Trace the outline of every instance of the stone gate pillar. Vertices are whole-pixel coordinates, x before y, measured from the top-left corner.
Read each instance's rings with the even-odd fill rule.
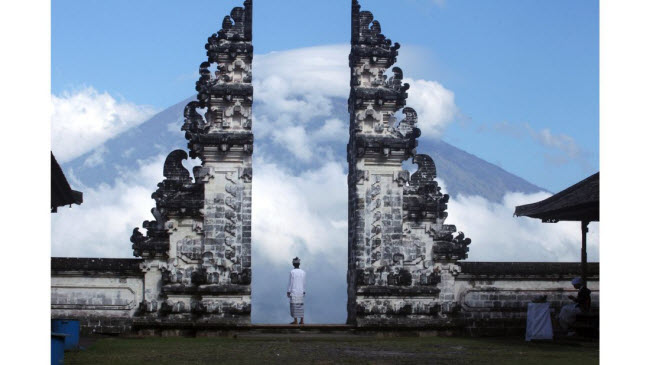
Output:
[[[455,261],[466,258],[469,241],[461,233],[454,236],[456,226],[444,224],[448,195],[442,194],[435,180],[436,175],[434,162],[428,155],[417,155],[416,148],[420,131],[417,127],[417,112],[406,106],[408,84],[402,84],[403,73],[399,67],[392,67],[392,76],[388,77],[386,72],[396,61],[400,44],[394,44],[381,33],[381,26],[369,11],[361,11],[357,0],[352,0],[352,32],[349,62],[351,73],[351,88],[348,104],[350,116],[350,136],[347,153],[349,166],[348,185],[349,196],[348,213],[348,323],[360,326],[420,326],[440,323],[454,308],[453,285],[454,273],[459,271]],[[411,178],[408,171],[402,168],[402,163],[411,158],[419,167]],[[398,123],[397,116],[400,109],[405,117]]]
[[[196,82],[197,98],[185,107],[183,129],[188,142],[189,156],[201,159],[201,165],[194,168],[193,179],[182,163],[188,156],[182,149],[170,153],[165,162],[164,171],[165,180],[158,184],[158,190],[152,195],[157,206],[151,210],[156,220],[142,223],[147,232],[146,237],[136,228],[131,238],[135,256],[146,258],[142,266],[145,271],[145,299],[140,306],[139,315],[147,318],[176,323],[212,323],[235,325],[250,323],[251,301],[251,202],[253,135],[251,130],[253,97],[252,76],[252,0],[246,0],[243,7],[236,7],[223,19],[222,30],[208,38],[206,46],[208,60],[200,65],[200,79]]]

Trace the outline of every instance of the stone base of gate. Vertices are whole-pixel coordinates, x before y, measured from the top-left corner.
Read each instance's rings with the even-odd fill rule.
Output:
[[[525,318],[478,321],[470,321],[466,319],[461,319],[433,324],[413,324],[406,326],[386,323],[382,325],[372,324],[350,325],[346,324],[321,324],[293,325],[286,324],[212,323],[171,320],[132,318],[103,318],[90,321],[81,317],[82,323],[82,335],[116,335],[130,337],[160,337],[174,336],[191,337],[221,337],[258,336],[280,334],[304,336],[327,335],[352,335],[382,337],[392,337],[457,336],[523,336],[526,324]]]

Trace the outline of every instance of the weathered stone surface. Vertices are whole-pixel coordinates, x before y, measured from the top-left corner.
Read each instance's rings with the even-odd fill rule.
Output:
[[[51,257],[51,274],[64,276],[69,275],[94,276],[104,275],[111,276],[143,276],[139,265],[144,261],[141,259],[125,259],[103,258],[81,258],[59,257]]]
[[[223,21],[221,30],[210,37],[206,45],[208,61],[201,63],[199,69],[200,77],[196,84],[197,100],[187,104],[184,113],[185,121],[181,129],[186,132],[191,157],[201,159],[201,165],[194,168],[193,179],[181,163],[189,155],[184,151],[178,150],[171,152],[165,163],[163,180],[153,195],[157,206],[151,210],[156,220],[144,222],[146,237],[136,228],[131,238],[135,255],[145,258],[144,264],[146,295],[137,314],[146,318],[193,322],[208,317],[211,321],[250,322],[251,247],[251,200],[253,136],[251,131],[253,94],[252,79],[252,0],[246,0],[243,7],[236,7]],[[216,73],[210,70],[216,64]]]
[[[568,298],[569,295],[577,296],[577,291],[570,283],[571,278],[580,276],[580,263],[511,262],[461,262],[460,266],[462,271],[456,277],[453,290],[460,309],[458,316],[465,333],[473,335],[523,335],[526,325],[527,305],[534,299],[545,297],[555,315],[559,313],[563,305],[575,303]],[[588,287],[591,291],[591,313],[599,313],[599,263],[589,263]]]
[[[581,272],[581,268],[580,263],[552,262],[460,262],[461,273],[458,277],[465,278],[481,278],[485,280],[492,279],[521,279],[519,278],[561,281],[565,279],[569,281],[575,277],[580,276]],[[591,279],[599,280],[599,263],[587,263],[587,271]]]
[[[455,236],[456,226],[445,224],[448,195],[442,194],[436,180],[436,171],[434,161],[427,155],[417,154],[416,149],[420,131],[417,127],[417,112],[412,108],[406,107],[409,85],[402,84],[403,70],[393,67],[390,79],[385,73],[396,61],[400,44],[394,44],[381,33],[381,26],[369,11],[361,11],[357,0],[352,0],[352,35],[350,61],[351,74],[349,106],[350,114],[350,140],[348,144],[349,185],[349,203],[348,322],[360,326],[392,325],[409,326],[444,322],[456,308],[453,290],[454,275],[459,271],[455,261],[467,258],[467,246],[471,241],[460,232]],[[411,158],[419,168],[410,178],[408,171],[402,169],[402,162]],[[397,123],[395,116],[402,108],[405,118]]]
[[[102,333],[107,334],[123,333],[130,330],[132,319],[137,313],[140,302],[144,296],[143,287],[144,275],[140,268],[141,259],[66,258],[55,258],[51,258],[51,316],[55,319],[71,318],[80,320],[82,334]]]

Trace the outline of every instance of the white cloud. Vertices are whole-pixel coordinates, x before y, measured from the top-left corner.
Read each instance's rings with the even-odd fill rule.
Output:
[[[581,160],[585,159],[585,153],[571,136],[563,134],[554,134],[547,128],[537,131],[533,130],[528,124],[527,126],[532,138],[539,142],[541,145],[557,152],[555,155],[547,155],[547,160],[560,164],[570,161]]]
[[[349,50],[349,45],[330,45],[275,52],[255,56],[253,65],[254,73],[253,84],[255,89],[256,107],[271,115],[286,114],[290,116],[293,122],[306,122],[311,118],[329,115],[332,110],[331,97],[347,97],[349,90],[349,73],[347,57]]]
[[[292,126],[274,131],[273,136],[273,140],[280,146],[282,146],[294,154],[293,155],[302,161],[308,161],[312,159],[312,151],[307,134],[303,126]]]
[[[472,239],[468,261],[522,261],[575,262],[580,261],[581,239],[580,222],[541,223],[541,220],[524,217],[513,217],[515,206],[536,202],[549,197],[549,193],[541,192],[530,194],[507,192],[501,203],[491,202],[480,196],[460,196],[450,199],[446,223],[456,225],[458,230],[463,232]],[[599,229],[597,223],[591,223],[588,239],[588,251],[589,261],[599,261]]]
[[[493,131],[497,133],[519,139],[529,137],[539,145],[545,149],[544,157],[547,163],[554,165],[564,165],[570,163],[577,163],[584,171],[592,171],[594,168],[591,154],[580,146],[573,137],[560,133],[554,133],[548,128],[544,128],[540,130],[536,130],[528,123],[511,123],[507,121],[503,121],[490,125],[483,124],[478,126],[477,132]]]
[[[126,101],[119,101],[107,93],[100,93],[91,86],[73,93],[65,92],[59,96],[52,95],[53,112],[51,122],[51,132],[52,150],[60,163],[65,163],[92,150],[118,134],[145,121],[154,114],[154,109],[150,107],[137,105]]]
[[[154,220],[149,210],[156,204],[150,195],[155,191],[157,183],[163,179],[162,171],[165,155],[159,155],[155,159],[140,162],[138,170],[121,175],[114,181],[101,184],[95,188],[84,186],[77,180],[77,189],[82,191],[84,195],[84,201],[81,205],[70,208],[60,208],[57,214],[52,214],[51,236],[52,240],[52,256],[117,257],[132,257],[131,244],[129,240],[134,227],[141,226],[142,220]],[[74,172],[66,171],[66,176],[74,176]]]
[[[331,154],[331,147],[328,143],[341,136],[341,131],[347,128],[330,115],[337,113],[336,107],[345,113],[344,101],[349,94],[349,72],[347,60],[350,45],[330,45],[275,52],[255,56],[253,65],[254,73],[253,83],[255,90],[254,118],[253,125],[256,141],[262,144],[271,143],[274,150],[283,149],[289,151],[299,162],[306,163],[315,157],[320,159]],[[328,118],[323,124],[322,118]]]
[[[350,45],[330,45],[275,52],[254,57],[254,77],[253,82],[255,90],[254,131],[258,140],[262,142],[269,140],[277,146],[289,150],[299,161],[307,162],[315,155],[320,156],[322,151],[327,151],[331,142],[337,141],[346,142],[348,133],[347,122],[331,117],[323,123],[322,119],[330,116],[334,113],[347,114],[345,101],[349,93],[349,76],[348,55],[350,51]],[[406,79],[411,85],[407,104],[415,108],[419,116],[419,127],[423,133],[423,138],[439,138],[446,126],[454,120],[458,109],[455,104],[454,94],[436,81]],[[417,64],[418,57],[413,56],[422,52],[416,47],[412,47],[401,59],[407,70],[410,64]]]
[[[280,264],[286,263],[287,259],[299,255],[312,262],[325,259],[341,268],[346,267],[347,231],[347,224],[341,224],[347,220],[347,176],[342,162],[328,162],[315,169],[293,174],[281,166],[260,161],[255,162],[255,175],[253,187],[253,237],[255,248],[260,254],[273,263]]]
[[[404,81],[410,84],[410,88],[408,92],[407,106],[414,108],[418,114],[418,122],[417,126],[422,130],[422,138],[438,138],[443,134],[445,127],[454,120],[458,113],[458,109],[455,103],[454,93],[435,81],[419,80],[407,79]]]
[[[348,55],[350,51],[350,46],[346,44],[338,44],[279,51],[261,55],[255,55],[254,64],[254,81],[262,84],[267,80],[282,80],[274,86],[279,87],[279,93],[285,95],[298,95],[316,91],[320,94],[330,97],[334,96],[347,97],[349,92],[349,76]],[[255,87],[257,99],[272,96],[269,94],[276,94],[276,89],[264,90]]]
[[[321,127],[321,128],[314,132],[313,137],[315,140],[325,142],[338,142],[347,141],[349,136],[349,131],[346,123],[337,118],[333,118],[331,119],[327,119]]]
[[[123,151],[121,155],[125,158],[129,158],[135,150],[134,146]]]
[[[181,127],[184,121],[185,120],[180,120],[182,121],[174,121],[170,123],[167,124],[167,131],[174,133],[177,133],[180,129],[179,125]]]
[[[85,159],[83,165],[87,167],[94,167],[103,164],[104,160],[104,156],[108,153],[108,149],[103,145],[98,146],[100,147],[95,148],[91,154]]]

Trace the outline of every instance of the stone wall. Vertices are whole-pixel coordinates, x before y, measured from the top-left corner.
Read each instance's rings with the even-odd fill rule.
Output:
[[[525,333],[527,304],[536,298],[544,295],[551,306],[554,315],[558,313],[563,305],[573,303],[567,296],[572,295],[577,296],[577,291],[570,283],[572,278],[580,276],[580,263],[507,262],[459,262],[461,270],[457,275],[453,289],[458,300],[457,315],[465,333],[473,335],[519,335]],[[588,286],[591,290],[592,310],[597,313],[599,309],[599,263],[588,263]]]
[[[443,331],[473,335],[521,335],[525,331],[527,303],[544,294],[557,314],[562,305],[572,303],[567,296],[577,294],[569,281],[580,274],[580,263],[481,262],[460,262],[455,266],[459,271],[448,273],[452,277],[441,282],[454,284],[443,289],[454,297],[449,309],[443,312],[441,306],[431,305],[436,309],[427,315],[415,314],[406,310],[392,312],[390,316],[372,315],[359,318],[358,328],[398,329],[403,328]],[[51,285],[51,312],[54,319],[80,319],[83,334],[114,334],[128,332],[137,326],[138,330],[147,328],[170,331],[203,328],[237,328],[236,324],[222,320],[190,322],[181,320],[177,321],[160,313],[155,317],[146,314],[146,308],[140,304],[147,295],[145,291],[145,275],[149,272],[142,259],[52,258]],[[405,288],[399,289],[389,288],[390,292],[380,287],[366,288],[356,300],[372,300],[377,305],[388,306],[400,299],[407,303],[420,303],[432,297],[449,295]],[[599,263],[590,263],[588,285],[592,292],[592,310],[597,313],[599,308]]]
[[[51,265],[51,318],[56,319],[76,319],[81,321],[82,333],[119,333],[131,330],[132,321],[144,296],[144,274],[140,269],[141,259],[62,258],[52,258]]]

